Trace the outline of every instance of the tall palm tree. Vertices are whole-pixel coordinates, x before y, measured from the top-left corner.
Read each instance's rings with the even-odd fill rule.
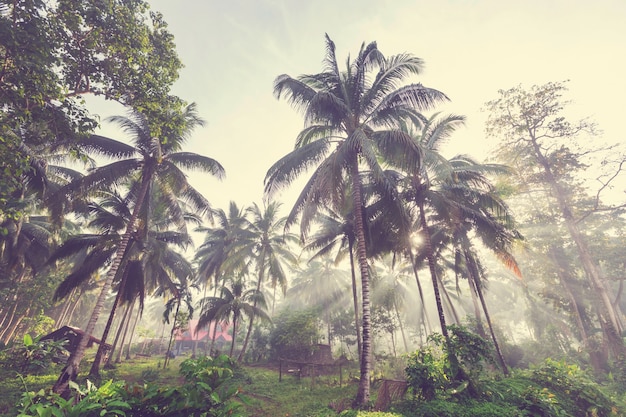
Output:
[[[441,92],[416,84],[400,85],[407,77],[421,72],[423,61],[406,53],[386,58],[379,50],[375,42],[362,46],[355,60],[348,59],[345,70],[341,71],[336,58],[334,42],[326,34],[326,53],[323,72],[294,78],[284,74],[275,79],[274,92],[278,98],[284,97],[296,108],[304,112],[305,127],[297,137],[294,150],[274,164],[269,170],[265,179],[266,193],[270,195],[281,187],[292,182],[297,176],[309,168],[316,166],[288,218],[289,226],[300,213],[302,233],[306,234],[308,224],[318,208],[335,200],[344,190],[339,186],[345,177],[349,178],[353,200],[357,258],[361,275],[363,339],[359,390],[355,399],[355,406],[362,407],[369,401],[370,390],[369,377],[371,362],[369,275],[366,248],[361,174],[363,169],[371,170],[376,178],[381,171],[379,157],[398,152],[398,148],[415,147],[409,136],[400,130],[398,121],[403,118],[418,118],[418,110],[427,109],[439,101],[447,99]]]
[[[73,352],[53,388],[56,393],[67,393],[69,381],[77,376],[80,363],[83,358],[88,339],[87,335],[92,333],[131,237],[136,231],[136,222],[145,200],[149,187],[157,185],[177,197],[185,200],[200,213],[210,214],[210,205],[207,199],[190,186],[185,175],[180,168],[198,169],[222,179],[224,173],[223,168],[216,160],[192,153],[182,151],[182,147],[195,127],[202,125],[203,121],[197,116],[195,105],[189,105],[181,114],[171,111],[165,115],[171,116],[171,123],[157,128],[138,111],[131,113],[130,117],[111,117],[111,121],[119,125],[123,130],[132,135],[132,145],[127,144],[97,135],[93,135],[81,144],[83,148],[102,156],[118,159],[107,165],[95,169],[80,179],[61,188],[51,200],[52,212],[58,216],[62,213],[62,207],[69,204],[74,194],[84,195],[97,190],[106,189],[120,183],[123,179],[138,175],[140,179],[131,191],[135,194],[135,205],[102,287],[100,295],[96,303],[78,348]],[[180,210],[179,204],[172,204],[172,213]],[[155,137],[154,132],[160,133],[159,137]]]
[[[243,240],[241,245],[236,251],[235,259],[245,256],[249,256],[253,262],[257,279],[257,291],[260,292],[265,280],[269,279],[274,292],[272,307],[272,313],[275,305],[275,291],[277,286],[281,287],[283,295],[286,291],[287,281],[285,267],[294,267],[297,260],[290,245],[297,243],[297,237],[285,231],[286,217],[279,217],[280,202],[269,202],[262,210],[255,202],[247,211],[252,218],[246,231],[250,232],[248,238]],[[247,347],[254,323],[254,316],[251,316],[246,335],[238,361],[243,359]]]
[[[247,228],[249,223],[246,217],[246,213],[243,208],[239,208],[235,202],[231,200],[227,213],[220,208],[213,213],[217,223],[216,227],[201,227],[195,230],[206,235],[202,244],[196,252],[194,260],[197,265],[197,282],[204,284],[204,298],[213,278],[214,297],[217,297],[217,292],[226,276],[236,275],[247,270],[246,259],[234,255],[240,246],[252,236]],[[217,329],[217,322],[215,323],[208,352],[212,353]]]
[[[255,316],[262,320],[271,321],[269,316],[266,311],[267,305],[263,293],[255,288],[246,289],[245,281],[241,278],[235,279],[231,278],[224,284],[230,284],[230,288],[226,285],[222,286],[220,293],[220,297],[207,297],[201,301],[201,311],[196,329],[200,329],[208,325],[211,321],[224,322],[230,324],[232,319],[233,332],[232,330],[232,339],[229,356],[233,356],[238,327],[244,315],[251,321]]]

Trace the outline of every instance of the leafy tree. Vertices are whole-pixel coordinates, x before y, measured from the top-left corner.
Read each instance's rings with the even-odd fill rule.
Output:
[[[125,158],[97,168],[80,179],[61,188],[50,201],[57,214],[61,212],[60,207],[69,206],[75,195],[86,195],[110,187],[136,175],[140,177],[131,190],[135,197],[135,204],[108,272],[85,332],[89,334],[93,331],[106,297],[122,261],[130,240],[137,230],[136,221],[140,214],[151,187],[158,187],[166,192],[163,196],[171,196],[168,209],[172,215],[183,217],[177,199],[180,198],[189,203],[198,213],[210,215],[210,205],[207,199],[190,186],[181,168],[199,169],[220,179],[224,173],[222,166],[213,159],[192,153],[181,151],[183,144],[196,126],[202,124],[202,120],[198,117],[194,105],[189,105],[179,119],[177,112],[164,110],[173,117],[174,127],[163,126],[160,131],[165,136],[155,137],[152,125],[145,115],[135,111],[130,117],[115,117],[111,119],[131,135],[133,144],[129,145],[115,140],[95,135],[82,142],[81,146],[98,154],[114,158]],[[75,378],[88,340],[84,337],[77,350],[71,355],[64,371],[55,385],[55,392],[66,392],[68,381]]]
[[[304,359],[309,357],[320,338],[317,314],[317,310],[286,310],[280,312],[274,320],[274,328],[270,334],[270,345],[277,358],[300,359]]]
[[[274,92],[278,98],[284,97],[305,115],[305,129],[297,136],[295,149],[272,166],[265,177],[266,193],[270,195],[281,187],[292,182],[299,174],[311,167],[315,168],[288,217],[287,225],[292,224],[301,213],[301,231],[306,235],[310,221],[320,206],[330,206],[346,189],[342,186],[347,176],[353,200],[357,258],[361,275],[362,317],[363,324],[360,385],[354,402],[360,408],[369,402],[369,372],[371,368],[370,282],[366,249],[364,207],[361,176],[363,169],[372,171],[376,179],[381,170],[379,157],[395,152],[400,147],[414,147],[413,141],[398,128],[400,118],[418,117],[417,110],[424,110],[447,97],[441,93],[418,84],[399,85],[410,75],[417,74],[422,70],[422,60],[406,53],[386,58],[379,50],[375,42],[362,46],[355,60],[348,59],[345,70],[341,71],[336,58],[334,42],[326,35],[326,54],[323,72],[294,78],[283,74],[275,80]]]
[[[0,1],[0,29],[3,41],[0,50],[0,154],[6,163],[0,185],[0,218],[19,218],[22,214],[21,206],[15,204],[15,192],[20,186],[20,177],[33,168],[28,149],[34,149],[43,144],[51,144],[91,133],[97,125],[97,118],[88,112],[83,95],[97,95],[141,110],[153,119],[163,104],[181,103],[179,99],[168,95],[182,65],[175,52],[173,39],[161,14],[150,12],[147,2],[141,0],[101,2],[96,0],[62,0],[53,2],[37,1]],[[30,132],[26,136],[19,132]]]
[[[565,104],[561,99],[566,88],[563,83],[549,83],[541,86],[534,86],[527,90],[519,86],[505,91],[501,89],[499,98],[486,104],[489,114],[486,133],[501,140],[500,155],[510,160],[522,175],[520,185],[524,191],[545,191],[540,198],[546,199],[558,214],[568,236],[575,247],[577,256],[583,271],[597,299],[596,305],[599,309],[598,321],[613,353],[618,363],[622,363],[626,355],[626,348],[621,336],[622,328],[619,317],[621,313],[613,303],[598,264],[589,247],[588,231],[581,228],[579,221],[583,214],[577,210],[576,193],[572,187],[575,172],[585,167],[581,160],[583,150],[577,151],[576,139],[585,134],[593,134],[593,125],[586,121],[570,122],[562,115]],[[617,169],[614,179],[621,172]]]

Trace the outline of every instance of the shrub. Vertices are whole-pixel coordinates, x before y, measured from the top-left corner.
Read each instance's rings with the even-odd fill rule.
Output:
[[[237,388],[228,388],[225,383],[233,376],[233,364],[229,357],[189,359],[181,364],[180,372],[185,381],[182,385],[162,388],[152,383],[146,383],[142,385],[129,385],[122,381],[108,381],[98,389],[88,381],[84,389],[73,383],[71,387],[75,396],[67,401],[56,394],[42,390],[36,393],[28,392],[22,396],[20,417],[75,416],[85,417],[120,416],[198,416],[215,417],[240,415],[240,404],[231,401],[239,394]]]

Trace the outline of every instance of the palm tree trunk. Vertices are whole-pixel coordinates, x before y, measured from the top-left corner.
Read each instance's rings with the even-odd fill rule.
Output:
[[[181,302],[181,300],[179,297],[176,310],[170,334],[170,338],[169,340],[163,367],[165,369],[168,363],[171,353],[172,346],[172,342],[176,328],[176,323],[178,316],[180,306]]]
[[[432,248],[430,232],[426,219],[424,207],[421,203],[418,202],[420,214],[420,222],[423,233],[424,243],[424,250],[426,251],[428,263],[432,281],[433,288],[439,319],[441,330],[446,340],[449,340],[449,336],[447,330],[443,305],[439,285],[439,280],[437,276],[436,265]]]
[[[236,337],[237,329],[237,318],[238,317],[234,316],[233,321],[233,332],[231,346],[229,356],[232,358],[234,350]]]
[[[100,375],[100,364],[106,350],[106,342],[113,324],[113,320],[121,299],[124,286],[125,286],[128,275],[124,270],[125,269],[124,265],[128,262],[128,249],[124,253],[122,262],[118,271],[122,271],[122,279],[114,301],[105,326],[100,341],[100,346],[98,346],[98,350],[89,371],[89,376],[97,379]],[[110,355],[113,355],[112,350]],[[130,244],[127,249],[131,247]]]
[[[142,185],[132,214],[128,222],[126,230],[118,247],[107,275],[87,325],[76,349],[71,353],[65,366],[59,377],[53,387],[53,392],[65,396],[69,396],[69,380],[76,380],[79,370],[80,364],[84,356],[89,339],[94,330],[108,294],[118,270],[131,237],[134,232],[136,220],[138,216],[148,189],[149,182],[151,178],[150,172],[144,172],[142,175]]]
[[[477,293],[480,300],[487,324],[493,341],[497,356],[505,376],[509,376],[509,370],[502,353],[497,339],[495,334],[482,289],[481,282],[480,284],[478,269],[475,261],[471,255],[466,249],[464,253],[466,263],[468,267],[469,275],[473,285],[471,285],[473,291]]]
[[[351,272],[352,288],[354,309],[355,323],[356,334],[358,351],[359,358],[361,357],[362,349],[362,341],[360,329],[359,316],[357,285],[355,273],[354,260],[353,245],[353,241],[350,237],[348,240],[350,261]]]
[[[137,324],[141,315],[141,307],[137,312],[131,331],[130,337],[128,345],[127,352],[125,359],[130,361],[131,357],[131,350],[132,342],[134,337]]]
[[[241,362],[244,356],[249,340],[251,334],[254,321],[254,313],[250,317],[250,321],[243,344],[242,349],[237,359],[237,362]],[[259,274],[259,278],[257,284],[257,292],[260,292],[261,285],[264,278],[265,264],[265,248],[263,247],[259,256],[260,262],[261,262]],[[257,306],[257,298],[255,297],[253,304],[255,310]]]
[[[408,352],[408,347],[407,340],[406,338],[404,329],[397,305],[397,304],[394,299],[393,305],[394,303],[394,308],[398,322],[405,350],[405,352]]]
[[[418,267],[417,263],[411,249],[409,249],[409,253],[411,262],[419,293],[422,310],[423,314],[422,323],[427,336],[432,332],[432,328],[429,317],[426,307],[425,300],[420,280],[419,281],[419,276],[417,271]]]
[[[130,305],[126,305],[126,308],[122,317],[119,321],[115,338],[111,348],[111,350],[108,354],[107,360],[105,366],[107,368],[113,367],[113,360],[114,354],[118,348],[118,343],[120,339],[124,326],[126,320],[130,309]]]
[[[127,318],[125,319],[124,330],[122,338],[115,363],[121,363],[121,359],[123,352],[126,338],[130,324],[132,316],[133,308],[134,310],[135,298],[130,303],[128,311]]]
[[[361,192],[361,183],[357,155],[355,155],[351,164],[352,192],[355,219],[354,219],[357,248],[357,258],[361,275],[362,309],[362,323],[363,327],[362,338],[362,350],[360,358],[360,376],[359,385],[354,405],[358,407],[363,407],[369,403],[370,399],[371,340],[370,282],[369,273],[369,268],[366,249],[363,204]]]

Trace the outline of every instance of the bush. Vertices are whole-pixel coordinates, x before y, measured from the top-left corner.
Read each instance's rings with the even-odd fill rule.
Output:
[[[301,359],[309,357],[319,340],[319,335],[317,319],[318,315],[312,311],[282,311],[274,321],[275,326],[270,335],[270,345],[273,352],[274,360],[283,357],[294,359]]]
[[[129,385],[122,381],[108,381],[98,389],[88,381],[84,389],[73,383],[71,387],[75,396],[67,401],[56,394],[42,390],[36,393],[28,392],[22,396],[20,417],[39,416],[74,416],[87,417],[118,416],[198,416],[215,417],[240,415],[240,404],[231,401],[239,394],[237,388],[228,388],[225,383],[233,376],[233,364],[229,357],[223,356],[214,359],[205,357],[198,359],[188,359],[181,364],[180,372],[185,381],[182,385],[162,388],[152,383],[146,383],[142,385]]]
[[[60,341],[48,340],[40,340],[40,336],[33,339],[29,334],[25,334],[22,343],[14,345],[3,352],[2,358],[3,366],[23,374],[27,374],[47,369],[58,357],[66,357],[68,353],[65,347],[68,341],[64,340]]]

